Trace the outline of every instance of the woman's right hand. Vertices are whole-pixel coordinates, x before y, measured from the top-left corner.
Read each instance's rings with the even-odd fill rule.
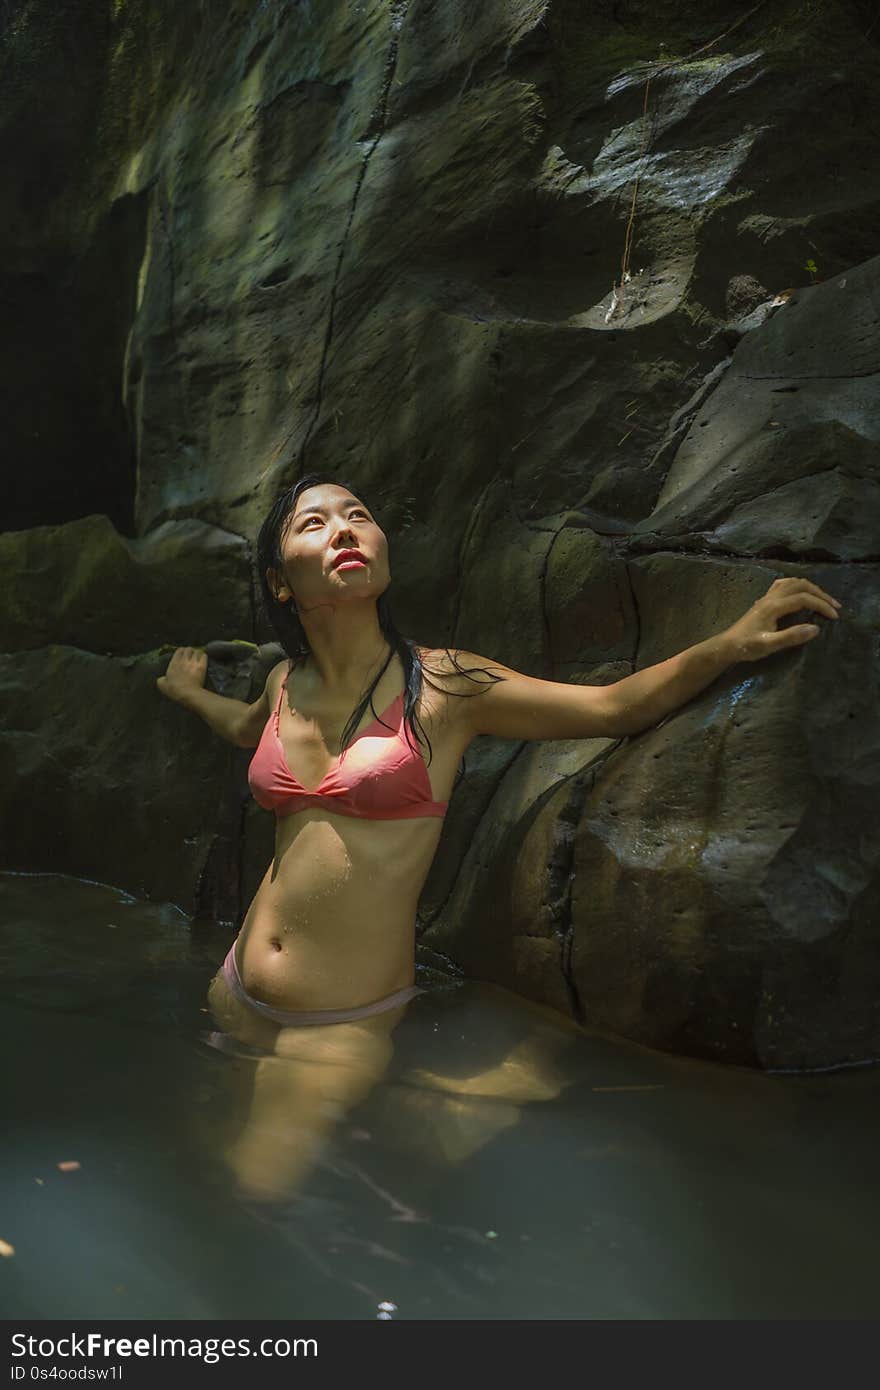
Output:
[[[184,704],[188,694],[194,689],[204,687],[208,663],[207,653],[202,648],[190,647],[178,647],[172,655],[165,674],[157,678],[156,683],[159,690],[170,699]]]

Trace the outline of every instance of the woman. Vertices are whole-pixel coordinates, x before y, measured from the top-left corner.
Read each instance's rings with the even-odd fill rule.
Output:
[[[729,665],[805,644],[820,628],[806,623],[777,630],[777,620],[802,608],[836,619],[839,603],[814,583],[800,578],[779,578],[733,627],[665,661],[607,686],[584,686],[534,679],[470,652],[422,649],[398,636],[386,601],[390,575],[387,538],[369,509],[347,485],[310,476],[278,497],[259,533],[258,561],[266,611],[289,657],[269,671],[261,697],[250,705],[203,689],[208,658],[196,648],[178,648],[157,684],[162,693],[200,715],[218,734],[240,746],[257,748],[248,775],[255,799],[276,814],[275,853],[226,960],[210,986],[209,1004],[220,1029],[279,1057],[327,1061],[315,1103],[332,1095],[344,1108],[366,1092],[387,1064],[392,1028],[414,996],[415,922],[418,899],[436,849],[457,770],[470,741],[480,733],[518,740],[628,736],[648,728],[710,684]]]

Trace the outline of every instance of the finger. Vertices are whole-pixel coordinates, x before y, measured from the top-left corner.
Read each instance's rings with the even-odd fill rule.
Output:
[[[808,609],[822,613],[829,617],[838,618],[838,612],[831,600],[816,594],[810,590],[800,589],[795,591],[776,594],[771,601],[773,605],[774,613],[778,618],[802,609]]]
[[[816,624],[800,624],[772,633],[765,634],[768,654],[784,649],[803,645],[818,636],[821,630]]]
[[[838,605],[838,601],[829,593],[813,582],[806,579],[801,579],[801,586],[827,602]]]
[[[807,590],[835,605],[840,606],[839,600],[813,582],[801,576],[785,576],[774,581],[771,589],[778,585],[794,591],[794,586],[797,586],[797,590]]]

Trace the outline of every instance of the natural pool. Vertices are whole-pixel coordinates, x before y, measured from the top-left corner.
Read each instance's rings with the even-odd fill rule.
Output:
[[[880,1310],[876,1279],[879,1071],[873,1067],[821,1076],[773,1077],[675,1058],[587,1032],[492,986],[450,980],[423,966],[428,992],[414,1001],[394,1035],[394,1057],[383,1081],[327,1131],[296,1191],[272,1201],[242,1197],[224,1156],[251,1117],[257,1058],[224,1053],[206,1043],[205,990],[234,933],[98,885],[56,876],[0,874],[4,1127],[1,1236],[16,1252],[0,1262],[3,1316],[8,1319],[315,1318],[374,1319],[385,1302],[396,1319],[874,1318]],[[275,1116],[277,1145],[290,1145],[296,1117]]]

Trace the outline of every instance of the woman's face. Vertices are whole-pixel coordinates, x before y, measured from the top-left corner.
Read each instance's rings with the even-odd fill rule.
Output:
[[[332,600],[378,598],[390,584],[387,538],[367,509],[347,488],[327,483],[308,488],[300,494],[281,541],[284,574],[276,590],[279,600],[284,601],[294,598],[301,613]],[[363,559],[343,559],[345,551],[358,551]]]

